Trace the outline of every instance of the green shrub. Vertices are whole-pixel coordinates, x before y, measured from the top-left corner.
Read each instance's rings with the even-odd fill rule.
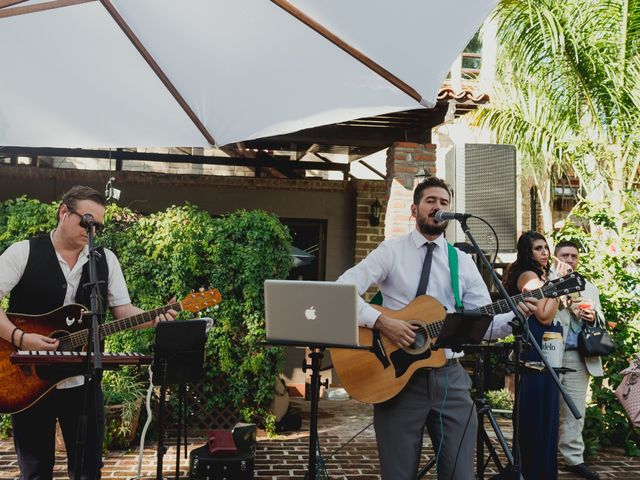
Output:
[[[506,410],[513,411],[513,399],[508,389],[504,388],[499,390],[494,390],[485,392],[485,396],[490,406],[495,409]]]
[[[11,435],[12,431],[11,416],[8,414],[2,414],[0,417],[0,439],[5,440]]]
[[[35,235],[50,231],[56,226],[56,214],[59,203],[44,204],[37,200],[21,197],[14,200],[8,200],[0,203],[0,252],[3,252],[8,246],[17,241],[26,239]]]

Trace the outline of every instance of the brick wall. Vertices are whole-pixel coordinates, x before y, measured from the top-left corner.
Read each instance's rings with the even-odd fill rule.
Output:
[[[361,260],[380,243],[384,240],[384,235],[385,213],[387,201],[386,182],[382,180],[378,181],[371,180],[367,181],[361,180],[354,180],[352,183],[356,193],[355,246],[355,264]],[[370,222],[371,210],[371,206],[377,199],[382,206],[382,211],[379,226],[371,226]]]
[[[348,188],[348,181],[328,181],[320,179],[286,180],[271,178],[242,177],[192,174],[171,174],[146,171],[96,171],[59,168],[39,168],[31,166],[20,166],[0,165],[0,174],[4,183],[26,182],[32,185],[37,189],[45,184],[56,187],[60,194],[72,185],[81,184],[92,185],[100,191],[111,176],[116,177],[117,181],[116,185],[119,189],[122,185],[151,185],[160,188],[198,186],[222,188],[297,190],[303,191],[345,192]],[[4,191],[2,198],[13,198]],[[35,199],[40,197],[34,194]]]
[[[389,149],[387,153],[387,177],[389,196],[386,213],[385,238],[393,238],[408,233],[414,225],[414,221],[411,217],[410,207],[413,202],[413,190],[416,184],[416,175],[424,168],[428,175],[432,176],[436,174],[436,147],[432,144],[420,144],[408,142],[396,142]]]

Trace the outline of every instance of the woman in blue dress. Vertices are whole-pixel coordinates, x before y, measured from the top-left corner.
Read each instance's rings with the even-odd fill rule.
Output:
[[[517,419],[519,428],[519,444],[522,474],[524,480],[556,480],[558,476],[557,453],[559,418],[559,393],[550,373],[524,370],[522,374],[519,389],[519,414]],[[517,260],[509,266],[503,281],[510,295],[530,291],[541,287],[548,279],[550,260],[550,250],[545,238],[537,232],[527,231],[521,235],[517,243]],[[562,332],[562,326],[554,321],[558,306],[558,300],[551,298],[539,300],[537,310],[527,320],[528,327],[534,339],[541,345],[544,332]],[[526,362],[541,361],[540,355],[532,347],[522,352],[521,359]]]

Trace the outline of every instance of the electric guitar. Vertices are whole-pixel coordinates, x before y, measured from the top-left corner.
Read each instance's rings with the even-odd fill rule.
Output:
[[[18,351],[11,343],[0,339],[0,413],[17,413],[31,406],[51,391],[58,382],[70,375],[45,366],[24,365],[12,363],[11,353]],[[8,317],[16,327],[27,333],[36,333],[58,339],[59,343],[58,351],[72,351],[82,349],[88,342],[88,332],[87,325],[90,313],[84,306],[77,304],[70,304],[41,315],[30,315],[15,313],[7,313]],[[166,305],[156,309],[113,321],[100,325],[99,338],[103,339],[110,335],[139,326],[150,321],[169,310],[197,312],[220,303],[222,295],[215,289],[188,294],[182,301]]]
[[[423,295],[418,297],[403,308],[397,311],[375,305],[371,305],[387,317],[405,321],[418,327],[414,343],[409,347],[401,348],[377,330],[359,327],[359,345],[370,346],[370,350],[331,349],[331,358],[342,385],[354,399],[367,403],[381,403],[393,397],[402,390],[415,371],[421,368],[437,368],[443,366],[446,362],[444,349],[432,349],[446,318],[446,310],[434,297]],[[528,297],[543,298],[554,298],[574,292],[585,290],[585,281],[583,277],[574,272],[560,278],[551,280],[538,289],[511,297],[516,304]],[[505,299],[482,307],[473,312],[491,315],[506,313],[511,311]]]

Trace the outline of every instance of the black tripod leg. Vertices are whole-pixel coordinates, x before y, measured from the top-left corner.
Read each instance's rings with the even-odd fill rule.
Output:
[[[477,478],[482,480],[484,471],[490,460],[493,460],[500,473],[500,479],[505,480],[522,480],[522,477],[514,464],[514,457],[504,436],[490,407],[483,406],[483,415],[487,416],[493,430],[507,460],[507,465],[503,466],[489,436],[483,425],[478,427],[482,432],[482,441],[487,447],[489,455],[484,463],[482,470],[479,470]]]
[[[417,478],[418,480],[424,477],[429,471],[436,463],[436,456],[432,456],[425,466],[420,469],[417,474]]]
[[[161,386],[160,396],[158,410],[158,435],[157,458],[157,465],[156,480],[162,480],[163,476],[163,457],[166,450],[164,446],[164,439],[163,418],[164,414],[165,402],[166,387],[163,382]]]
[[[502,432],[492,411],[490,409],[485,413],[488,418],[496,435],[497,439],[500,444],[509,465],[513,465],[514,459],[510,449],[507,441]]]
[[[499,458],[495,449],[492,444],[490,439],[486,431],[487,430],[482,429],[482,434],[484,443],[487,447],[489,455],[489,457],[494,463],[500,472],[504,471],[504,468]],[[481,479],[483,478],[483,475],[478,474],[478,478]],[[483,465],[486,467],[488,461]]]
[[[178,398],[178,421],[176,439],[176,455],[175,476],[175,480],[179,480],[180,466],[181,440],[182,435],[183,421],[183,414],[185,384],[180,384]],[[187,448],[185,443],[185,450]]]
[[[305,476],[306,480],[316,480],[317,476],[317,451],[318,439],[317,424],[320,383],[320,366],[322,361],[324,348],[313,348],[310,355],[311,359],[311,367],[312,371],[311,380],[311,404],[310,427],[309,445],[308,466],[308,470]],[[304,368],[308,366],[305,361]]]

